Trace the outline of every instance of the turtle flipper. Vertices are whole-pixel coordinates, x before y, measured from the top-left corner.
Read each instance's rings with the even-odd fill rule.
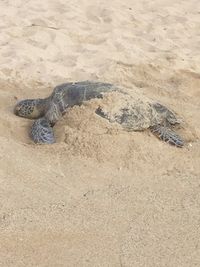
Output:
[[[179,147],[183,147],[184,143],[184,142],[181,137],[168,127],[159,125],[155,125],[155,126],[150,127],[151,132],[157,136],[157,137],[166,142],[175,146]]]
[[[183,121],[179,118],[177,118],[174,112],[170,110],[166,107],[165,106],[160,104],[161,103],[154,103],[153,106],[154,108],[157,112],[159,114],[163,117],[166,122],[172,125],[180,124]]]
[[[44,117],[43,117],[41,118],[40,118],[33,123],[30,134],[31,137],[34,142],[40,144],[51,144],[55,142],[54,133],[53,134],[53,129],[50,124],[48,120]]]

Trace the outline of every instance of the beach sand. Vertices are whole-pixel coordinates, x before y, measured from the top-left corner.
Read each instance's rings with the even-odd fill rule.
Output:
[[[187,267],[200,266],[200,119],[200,2],[181,0],[122,1],[72,0],[42,1],[2,0],[0,4],[0,30],[0,182],[0,266],[7,267],[37,266],[46,267],[76,266],[169,267]],[[33,144],[28,135],[32,121],[18,117],[13,114],[13,107],[19,99],[45,97],[52,92],[53,87],[63,82],[89,80],[104,81],[131,88],[139,88],[143,94],[166,105],[177,113],[184,121],[179,131],[186,141],[185,147],[181,149],[169,145],[155,138],[149,131],[141,132],[126,132],[94,114],[93,103],[88,103],[71,109],[55,127],[56,144],[42,146]]]

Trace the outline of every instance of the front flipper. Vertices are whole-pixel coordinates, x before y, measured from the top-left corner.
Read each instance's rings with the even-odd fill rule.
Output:
[[[53,129],[50,124],[48,120],[44,117],[42,117],[34,122],[31,129],[30,135],[32,139],[35,143],[42,144],[51,144],[55,142],[54,133],[53,134]]]
[[[175,146],[179,147],[183,147],[184,143],[184,142],[181,137],[172,130],[170,128],[163,126],[159,125],[155,125],[157,126],[150,127],[151,132],[157,136],[157,137],[166,142]]]

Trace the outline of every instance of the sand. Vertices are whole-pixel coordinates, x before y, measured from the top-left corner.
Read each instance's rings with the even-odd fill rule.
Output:
[[[0,252],[0,266],[7,267],[37,266],[46,267],[76,266],[171,267],[187,267],[200,266],[200,127],[200,5],[198,0],[177,0],[125,1],[72,0],[42,1],[2,0],[0,4],[0,65]],[[13,113],[13,107],[18,99],[44,97],[50,94],[54,86],[63,82],[87,80],[87,79],[111,82],[129,88],[139,88],[143,94],[166,105],[180,115],[184,122],[179,132],[187,142],[183,149],[173,147],[157,139],[149,132],[126,132],[94,114],[92,104],[88,103],[70,110],[55,127],[57,143],[53,145],[39,146],[32,143],[28,135],[32,121],[17,117]]]

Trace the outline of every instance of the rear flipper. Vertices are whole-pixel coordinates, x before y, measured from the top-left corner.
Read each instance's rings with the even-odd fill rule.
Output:
[[[31,137],[34,142],[40,144],[51,144],[55,142],[54,133],[53,134],[53,129],[50,124],[48,120],[44,117],[43,117],[41,118],[40,118],[33,123],[30,134]]]
[[[179,147],[183,147],[184,143],[184,142],[179,135],[174,132],[174,131],[167,127],[159,125],[155,125],[157,126],[150,127],[151,132],[157,136],[157,137],[166,142],[175,146]]]

